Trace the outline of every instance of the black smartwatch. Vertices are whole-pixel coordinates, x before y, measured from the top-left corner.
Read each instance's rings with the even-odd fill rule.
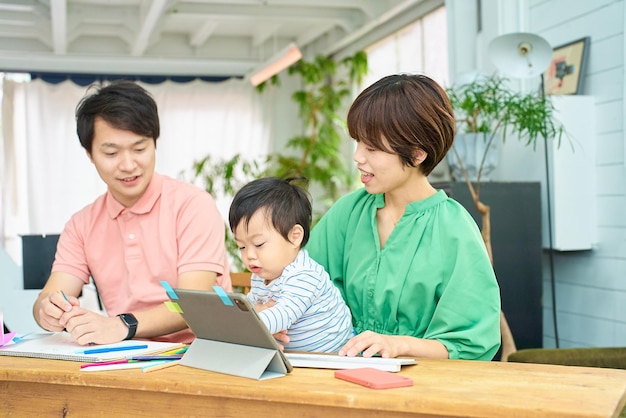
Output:
[[[128,333],[125,339],[125,340],[129,340],[133,338],[135,336],[137,328],[138,322],[135,316],[131,313],[124,313],[118,315],[122,321],[128,328]]]

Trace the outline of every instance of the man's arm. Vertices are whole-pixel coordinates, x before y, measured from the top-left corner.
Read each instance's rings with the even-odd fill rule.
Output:
[[[132,312],[138,320],[138,324],[136,337],[143,338],[151,338],[179,331],[187,328],[187,324],[179,313],[171,312],[163,303],[158,306],[142,312]],[[178,284],[178,288],[196,290],[207,290],[211,291],[216,282],[217,272],[201,271],[193,271],[180,274]],[[124,327],[125,336],[127,331],[126,327],[118,317],[117,320]]]
[[[112,343],[124,340],[128,332],[128,328],[117,316],[107,317],[80,307],[77,297],[80,293],[83,283],[80,279],[65,273],[54,273],[42,291],[34,306],[34,311],[35,318],[42,328],[51,331],[61,331],[65,328],[79,344],[85,345],[90,343],[103,344]],[[163,303],[158,306],[142,312],[132,312],[138,320],[137,332],[135,336],[139,338],[151,338],[175,332],[188,327],[179,313],[170,312]],[[202,290],[210,290],[215,282],[217,273],[205,271],[196,271],[180,274],[178,288]],[[69,304],[57,290],[62,290],[69,299]]]

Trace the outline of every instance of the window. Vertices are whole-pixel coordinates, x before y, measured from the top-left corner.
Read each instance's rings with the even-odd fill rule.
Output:
[[[397,73],[416,73],[425,74],[445,86],[449,83],[448,65],[447,18],[445,7],[440,7],[422,18],[365,49],[368,56],[369,72],[364,80],[363,87],[367,87],[384,76]]]

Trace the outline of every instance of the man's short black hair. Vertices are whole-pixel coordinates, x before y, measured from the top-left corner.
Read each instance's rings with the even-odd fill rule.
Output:
[[[94,136],[94,124],[97,117],[101,118],[114,128],[129,131],[147,138],[152,138],[156,147],[156,141],[160,134],[159,119],[157,106],[150,93],[134,82],[120,79],[103,86],[93,85],[88,89],[88,93],[77,105],[76,113],[77,133],[81,144],[85,150],[91,154]]]

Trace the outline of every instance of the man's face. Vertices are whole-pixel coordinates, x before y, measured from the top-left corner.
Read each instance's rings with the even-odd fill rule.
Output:
[[[114,198],[125,207],[132,207],[144,193],[150,182],[155,169],[155,143],[153,138],[144,137],[129,131],[114,128],[101,118],[97,117],[94,124],[94,137],[91,154],[87,153],[99,175],[107,185]]]

